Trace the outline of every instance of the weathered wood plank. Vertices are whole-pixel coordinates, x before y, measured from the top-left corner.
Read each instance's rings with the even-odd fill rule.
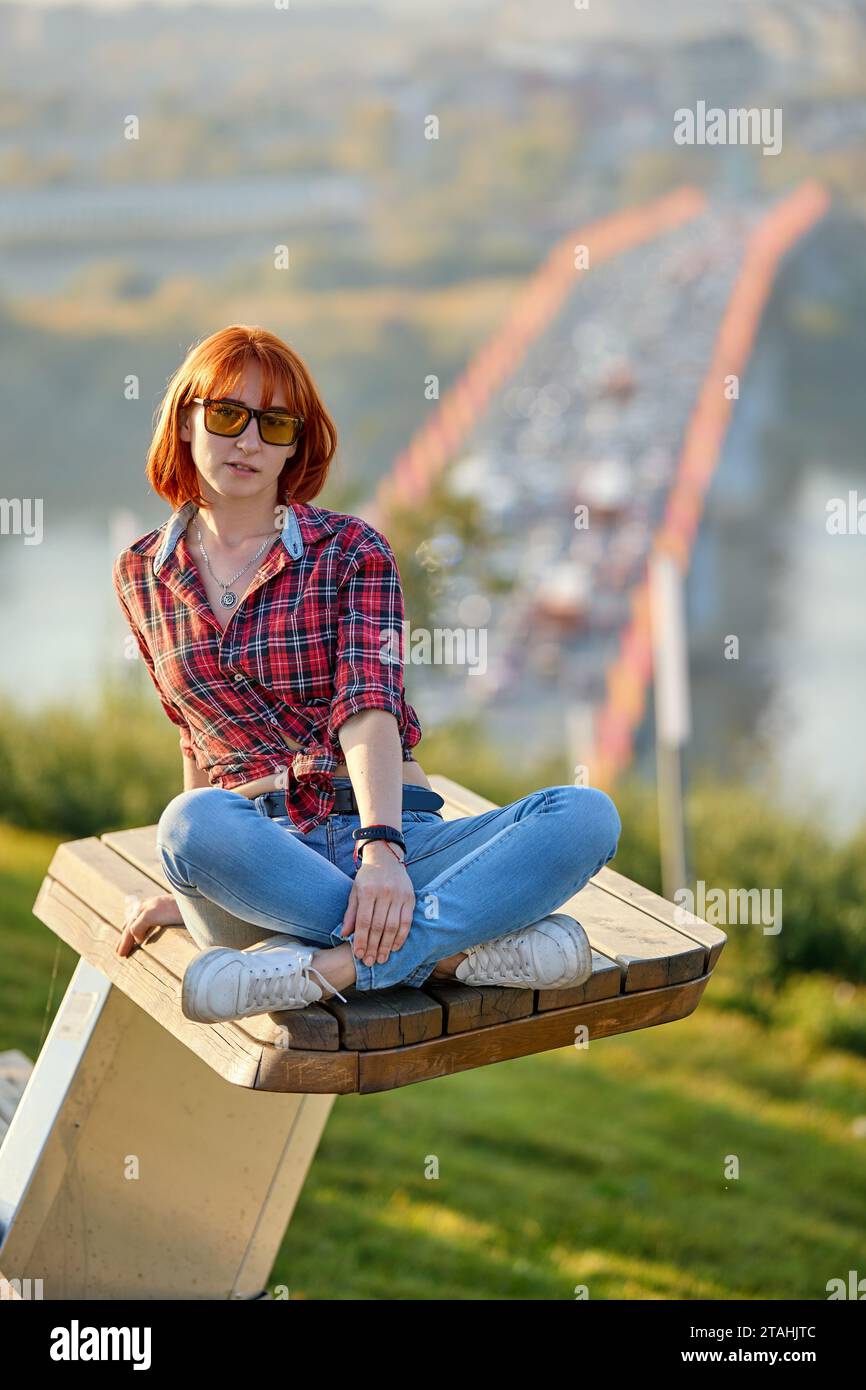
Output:
[[[613,961],[593,948],[592,953],[592,962],[593,968],[591,976],[581,985],[560,989],[545,989],[536,991],[535,1011],[539,1012],[608,998],[620,992],[622,974],[619,962]]]
[[[706,952],[705,970],[711,973],[727,941],[727,934],[716,926],[696,916],[607,866],[603,866],[592,882],[610,894],[618,897],[703,946]]]
[[[121,857],[127,860],[158,885],[155,891],[173,893],[172,887],[165,876],[156,849],[157,823],[148,826],[103,833],[100,840]]]
[[[324,1004],[312,1004],[296,1010],[271,1011],[267,1016],[277,1030],[277,1037],[272,1040],[281,1047],[334,1053],[340,1049],[341,1044],[338,1020],[333,1016]],[[253,1022],[258,1016],[242,1022]]]
[[[443,1031],[447,1033],[463,1032],[476,1028],[484,1028],[531,1014],[534,1006],[534,993],[532,989],[486,986],[471,986],[459,981],[438,981],[428,977],[421,988],[442,1007],[444,1018]]]
[[[573,1044],[577,1025],[587,1026],[590,1040],[659,1025],[686,1017],[695,1009],[710,976],[706,975],[698,979],[637,994],[619,994],[610,999],[557,1010],[466,1033],[449,1034],[411,1048],[363,1053],[359,1057],[359,1091],[365,1093],[387,1090],[462,1071]]]
[[[353,987],[343,991],[348,1001],[344,1006],[336,997],[329,998],[325,1004],[339,1022],[342,1047],[347,1050],[360,1052],[372,1049],[398,1047],[442,1034],[443,1014],[439,1003],[420,990],[398,986],[383,990],[360,991]]]
[[[619,964],[621,971],[621,991],[625,993],[652,989],[698,977],[704,973],[705,951],[703,946],[673,931],[662,923],[622,900],[604,893],[592,879],[576,894],[567,900],[559,910],[571,915],[582,924],[593,948]]]
[[[336,1052],[304,1051],[293,1047],[287,1048],[270,1045],[263,1048],[255,1083],[256,1090],[286,1093],[343,1094],[357,1093],[358,1088],[358,1053],[340,1050]]]

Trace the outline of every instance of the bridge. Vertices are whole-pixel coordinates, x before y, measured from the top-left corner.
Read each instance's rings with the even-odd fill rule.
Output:
[[[439,667],[413,666],[413,696],[423,708],[448,714],[481,707],[492,733],[511,745],[525,733],[527,710],[591,772],[591,783],[610,791],[631,761],[652,675],[649,576],[653,554],[668,553],[686,575],[704,506],[774,278],[787,252],[824,216],[831,200],[822,186],[811,180],[772,203],[709,200],[700,189],[681,188],[650,203],[577,227],[559,241],[518,297],[505,321],[474,356],[394,462],[363,514],[387,533],[390,520],[402,511],[421,512],[436,483],[477,498],[490,531],[484,559],[514,580],[508,592],[468,606],[482,612],[488,667],[485,676]],[[464,555],[460,570],[471,574],[472,556]],[[456,626],[450,596],[446,628]]]

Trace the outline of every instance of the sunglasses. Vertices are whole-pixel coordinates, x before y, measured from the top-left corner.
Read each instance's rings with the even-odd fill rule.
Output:
[[[193,402],[203,404],[205,428],[209,433],[225,437],[236,437],[244,431],[251,417],[256,417],[261,440],[265,443],[289,447],[295,442],[304,426],[304,417],[273,408],[255,409],[233,400],[194,397]]]

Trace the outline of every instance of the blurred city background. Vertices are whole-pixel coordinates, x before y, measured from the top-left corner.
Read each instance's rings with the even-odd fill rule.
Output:
[[[697,1132],[730,1104],[721,1058],[766,1117],[764,1185],[748,1199],[765,1240],[758,1253],[730,1238],[723,1196],[708,1199],[705,1249],[677,1245],[689,1196],[672,1173],[655,1175],[669,1205],[663,1260],[650,1232],[589,1218],[598,1200],[639,1201],[656,1180],[642,1167],[602,1174],[635,1137],[602,1102],[615,1080],[639,1111],[647,1041],[612,1040],[567,1120],[575,1149],[552,1156],[568,1059],[528,1059],[373,1101],[329,1134],[289,1236],[306,1297],[332,1297],[318,1233],[331,1220],[348,1286],[372,1297],[558,1297],[591,1245],[609,1297],[823,1297],[810,1281],[816,1242],[842,1271],[865,1193],[849,1180],[866,1132],[864,707],[866,703],[866,521],[833,535],[827,505],[864,494],[866,419],[866,5],[825,0],[566,4],[473,0],[187,4],[0,4],[0,384],[4,420],[0,497],[44,499],[42,543],[0,535],[3,834],[4,1042],[34,1054],[51,1012],[44,995],[54,944],[28,913],[56,838],[151,822],[181,783],[176,731],[164,718],[140,663],[124,660],[125,628],[109,578],[114,554],[168,514],[143,477],[155,406],[191,343],[229,322],[261,323],[288,341],[310,367],[341,436],[322,506],[375,518],[397,551],[411,629],[484,631],[485,665],[406,659],[406,689],[425,729],[418,760],[501,802],[588,768],[616,797],[626,826],[616,868],[659,889],[655,727],[644,591],[650,550],[664,536],[683,566],[692,724],[683,759],[689,868],[708,882],[785,886],[786,929],[778,939],[731,927],[729,978],[709,990],[684,1060],[676,1031],[649,1039],[671,1087],[655,1108]],[[423,1134],[428,1103],[449,1124],[448,1087],[462,1098],[454,1136],[482,1113],[503,1186],[521,1170],[537,1194],[527,1226],[506,1230],[493,1200],[445,1218],[431,1199],[369,1186],[363,1214],[341,1177],[396,1104]],[[700,106],[782,112],[778,152],[753,143],[677,143],[675,112]],[[822,1113],[809,1155],[823,1192],[849,1191],[807,1225],[793,1167],[779,1197],[780,1133],[811,1123],[811,1106]],[[600,1126],[580,1211],[543,1193],[554,1162],[566,1181],[595,1116]],[[551,1130],[526,1142],[524,1171],[510,1147],[523,1112],[515,1075],[523,1075],[524,1105],[547,1092]],[[398,1274],[389,1237],[410,1227],[420,1237],[420,1262]],[[551,1221],[563,1224],[556,1251],[541,1247]],[[286,244],[290,268],[275,270],[274,247]],[[586,241],[589,265],[575,267],[572,248]],[[481,1140],[473,1128],[464,1183]]]

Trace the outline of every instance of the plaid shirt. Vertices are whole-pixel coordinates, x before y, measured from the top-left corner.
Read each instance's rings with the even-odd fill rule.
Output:
[[[115,559],[112,582],[168,718],[179,726],[181,751],[206,773],[210,784],[228,788],[277,772],[286,791],[286,813],[304,834],[325,820],[333,805],[332,772],[343,758],[336,731],[352,715],[371,707],[390,711],[398,721],[404,761],[414,761],[410,749],[421,740],[421,725],[403,690],[403,596],[397,563],[386,537],[360,518],[297,502],[287,508],[288,520],[278,540],[271,545],[223,632],[215,616],[183,533],[196,507],[188,501],[160,526],[131,544]],[[283,733],[302,746],[297,752],[287,747]]]

